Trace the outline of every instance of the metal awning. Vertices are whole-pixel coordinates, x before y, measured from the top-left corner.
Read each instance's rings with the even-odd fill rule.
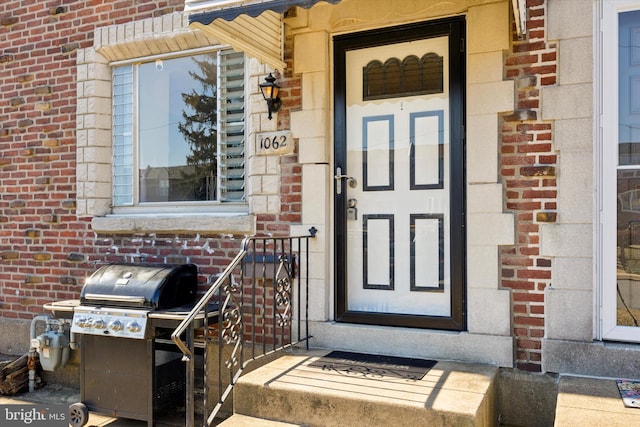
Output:
[[[332,4],[337,4],[340,0],[265,0],[237,1],[217,2],[224,4],[215,9],[189,16],[189,23],[198,22],[207,25],[217,19],[222,19],[228,21],[232,21],[241,15],[246,15],[252,17],[256,17],[268,10],[279,13],[284,13],[293,6],[301,7],[306,9],[311,7],[320,1],[325,1]]]
[[[256,58],[274,69],[284,69],[286,65],[283,60],[283,13],[292,7],[310,8],[320,1],[336,5],[341,0],[185,0],[185,10],[189,14],[189,23],[191,28],[198,29],[216,38],[222,43],[231,45],[235,50],[245,52],[248,56]],[[526,0],[511,0],[517,33],[521,37],[526,34]]]
[[[283,60],[282,54],[283,38],[283,29],[282,14],[292,7],[310,8],[320,1],[335,4],[341,0],[215,0],[203,1],[193,0],[185,3],[185,11],[190,12],[189,19],[190,27],[200,30],[231,46],[236,50],[245,52],[248,56],[256,58],[274,69],[284,69],[286,65]]]

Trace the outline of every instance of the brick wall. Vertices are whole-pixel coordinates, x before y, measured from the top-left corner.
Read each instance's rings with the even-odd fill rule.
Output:
[[[173,13],[183,6],[183,0],[63,1],[5,0],[0,6],[0,214],[0,317],[29,319],[41,312],[43,302],[77,297],[82,285],[82,279],[100,264],[109,261],[193,262],[199,265],[203,285],[223,269],[229,259],[239,248],[242,236],[214,234],[162,234],[98,235],[91,230],[89,217],[76,216],[76,50],[91,46],[94,28]],[[555,84],[556,62],[555,46],[546,43],[544,37],[544,0],[528,0],[528,34],[525,40],[514,38],[513,51],[506,59],[506,78],[515,79],[518,89],[517,111],[503,119],[501,146],[501,169],[505,190],[505,210],[515,213],[517,228],[516,245],[501,250],[502,286],[513,290],[513,332],[517,341],[517,366],[523,370],[541,371],[541,343],[544,332],[544,290],[551,282],[551,261],[539,256],[539,223],[555,221],[556,209],[555,154],[553,150],[551,124],[539,120],[539,90],[541,86]],[[276,235],[287,234],[291,223],[299,223],[301,216],[301,177],[296,155],[280,158],[280,212],[257,215],[257,232]],[[288,129],[290,112],[300,108],[300,78],[290,74],[289,66],[280,80],[284,105],[277,117],[279,129]],[[291,57],[291,40],[287,40],[286,54]]]
[[[261,214],[257,216],[257,233],[279,236],[287,235],[289,231],[289,224],[302,222],[302,167],[298,162],[298,158],[296,154],[280,157],[279,162],[279,177],[280,181],[279,196],[280,208],[278,214]],[[276,129],[281,130],[290,130],[290,120],[291,112],[300,110],[302,106],[302,92],[301,88],[302,80],[301,76],[293,74],[293,36],[287,32],[283,49],[284,57],[287,67],[283,70],[274,71],[274,75],[277,79],[276,83],[280,86],[279,95],[282,101],[281,110],[275,115],[273,120],[277,120]]]
[[[515,79],[517,97],[515,113],[503,117],[501,133],[501,173],[505,190],[505,210],[514,214],[516,226],[516,245],[501,249],[501,285],[512,290],[513,332],[516,339],[516,367],[530,371],[541,371],[541,347],[545,329],[544,289],[551,284],[551,260],[540,256],[539,224],[556,221],[556,183],[555,179],[557,156],[553,149],[551,123],[540,120],[540,87],[556,83],[556,45],[545,42],[545,15],[544,0],[528,0],[527,36],[521,40],[514,34],[512,53],[506,59],[506,78]]]
[[[6,0],[0,3],[0,181],[0,317],[29,319],[43,312],[42,305],[48,301],[77,298],[84,278],[104,262],[192,262],[198,265],[203,286],[225,267],[229,259],[237,253],[243,237],[224,234],[200,234],[156,233],[104,235],[91,230],[91,217],[77,216],[76,157],[76,56],[77,50],[92,47],[95,28],[161,16],[181,10],[185,0],[127,0],[75,1]],[[257,232],[288,234],[288,222],[299,222],[301,207],[300,168],[295,155],[281,159],[279,169],[283,175],[281,186],[282,214],[258,216]],[[299,79],[287,75],[284,84],[286,97],[299,96]],[[288,115],[283,113],[283,121],[282,126],[288,125]]]

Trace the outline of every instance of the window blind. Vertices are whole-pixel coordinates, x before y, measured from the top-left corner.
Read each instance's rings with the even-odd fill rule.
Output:
[[[244,54],[230,50],[219,51],[218,114],[218,187],[219,201],[240,201],[245,200],[245,82],[244,77],[245,59]]]

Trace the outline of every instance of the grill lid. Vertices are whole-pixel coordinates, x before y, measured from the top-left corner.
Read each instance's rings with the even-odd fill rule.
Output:
[[[195,299],[197,290],[197,267],[192,264],[175,265],[171,264],[116,263],[103,266],[94,272],[86,281],[81,293],[80,300],[81,304],[100,306],[125,307],[135,307],[157,309],[168,309],[192,303]]]

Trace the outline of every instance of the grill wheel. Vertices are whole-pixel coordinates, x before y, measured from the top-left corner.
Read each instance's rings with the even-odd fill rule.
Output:
[[[81,427],[85,425],[88,421],[89,413],[87,406],[85,404],[78,402],[80,403],[75,403],[69,406],[69,420],[72,427]]]

